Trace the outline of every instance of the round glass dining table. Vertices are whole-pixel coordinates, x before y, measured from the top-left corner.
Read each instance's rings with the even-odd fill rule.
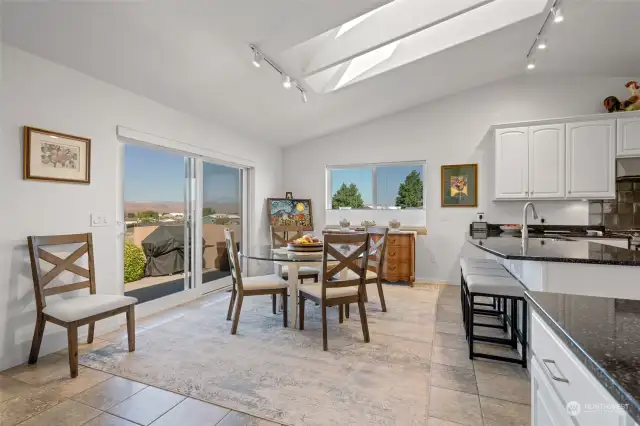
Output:
[[[240,251],[239,256],[247,259],[272,262],[275,264],[277,273],[281,275],[282,266],[286,265],[288,270],[288,282],[291,299],[290,323],[291,327],[297,327],[297,322],[298,286],[299,282],[298,275],[300,267],[306,266],[321,270],[323,261],[323,252],[297,252],[289,251],[286,247],[278,248],[274,248],[270,245],[261,245],[259,246],[252,246],[245,250]],[[340,272],[340,280],[346,280],[349,268],[343,268]],[[328,256],[328,261],[332,261],[336,260],[332,256]],[[348,254],[348,249],[344,255]]]

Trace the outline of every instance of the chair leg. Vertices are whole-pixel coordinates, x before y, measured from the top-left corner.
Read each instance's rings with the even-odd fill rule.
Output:
[[[229,322],[231,319],[233,310],[233,306],[235,302],[236,298],[236,291],[233,287],[231,296],[228,310],[227,319]]]
[[[382,283],[381,280],[378,280],[377,283],[378,291],[382,309],[383,312],[387,312],[387,310],[384,296],[383,291]]]
[[[339,323],[343,324],[342,323],[344,322],[344,318],[343,313],[344,312],[343,307],[345,305],[338,305],[339,315]]]
[[[517,338],[518,316],[518,306],[517,299],[511,299],[511,328],[510,332],[511,338],[511,344],[512,348],[517,349]]]
[[[87,340],[87,344],[89,344],[93,343],[94,338],[95,322],[92,322],[88,324],[88,331]]]
[[[318,283],[319,281],[319,277],[317,273],[315,276],[314,274],[314,283]]]
[[[283,325],[285,328],[288,327],[288,293],[287,289],[284,289],[282,293],[283,307]],[[276,298],[276,295],[273,295],[273,299],[275,302]]]
[[[33,364],[37,363],[38,358],[41,345],[44,333],[46,322],[43,314],[38,314],[37,316],[31,350],[30,355],[28,361],[29,364]]]
[[[305,303],[306,299],[301,294],[299,297],[299,324],[300,330],[304,330],[304,323]]]
[[[468,324],[469,332],[468,341],[469,355],[469,359],[473,359],[473,353],[474,331],[474,294],[469,292],[468,297]]]
[[[73,325],[70,324],[67,329],[68,339],[68,352],[69,358],[70,372],[71,378],[77,377],[78,373],[78,346],[77,325],[73,324]]]
[[[325,304],[325,303],[324,299],[321,303],[322,321],[322,325],[323,345],[323,349],[324,351],[328,351],[328,346],[327,325],[327,308]]]
[[[128,342],[128,346],[129,352],[135,351],[135,309],[134,305],[131,305],[126,313],[127,327]]]
[[[366,343],[370,343],[370,339],[367,319],[366,314],[364,301],[362,299],[358,301],[358,305],[361,322],[363,332],[364,340]]]
[[[237,301],[235,309],[233,322],[232,327],[231,334],[234,335],[236,334],[239,321],[240,313],[242,305],[243,300],[243,296],[242,295],[238,295]]]
[[[363,290],[363,296],[364,302],[368,302],[367,286],[365,283]]]
[[[522,324],[522,329],[521,333],[522,339],[521,346],[522,344],[522,367],[527,369],[528,356],[527,352],[528,340],[528,308],[527,301],[523,299],[522,302],[522,317],[523,315]]]
[[[349,318],[350,314],[349,304],[345,304],[344,306],[345,316],[347,318]]]
[[[274,315],[277,313],[276,306],[277,300],[277,296],[278,295],[274,294],[272,296],[272,312]],[[285,297],[287,296],[282,296]]]

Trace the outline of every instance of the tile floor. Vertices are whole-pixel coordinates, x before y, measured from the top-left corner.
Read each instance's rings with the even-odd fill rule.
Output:
[[[272,422],[156,388],[81,366],[78,378],[70,380],[66,350],[40,358],[37,366],[21,365],[0,373],[0,425],[95,426],[131,426],[142,425],[165,426],[214,426],[277,425]],[[516,365],[482,360],[469,360],[465,337],[461,323],[458,286],[441,286],[435,312],[435,323],[431,356],[429,412],[427,426],[477,425],[494,426],[530,425],[530,383],[525,370]],[[80,352],[84,353],[112,343],[127,335],[121,330],[96,339],[92,345],[81,345]],[[174,310],[140,321],[138,332],[181,312],[183,308],[179,307]],[[481,345],[483,351],[503,354],[509,351],[495,345]]]

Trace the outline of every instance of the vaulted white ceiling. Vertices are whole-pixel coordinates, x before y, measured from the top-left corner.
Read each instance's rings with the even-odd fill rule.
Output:
[[[406,15],[406,20],[379,21],[383,13],[376,11],[335,38],[342,25],[390,2],[385,0],[157,0],[128,2],[4,2],[2,13],[4,42],[185,112],[228,126],[256,139],[283,145],[319,136],[469,88],[525,72],[525,56],[544,18],[545,0],[417,0],[424,7]],[[636,41],[640,0],[564,0],[566,22],[551,27],[548,51],[538,57],[535,73],[589,73],[620,76],[640,75],[640,57]],[[426,27],[442,36],[444,24],[437,19],[456,15],[460,10],[491,7],[502,2],[510,4],[491,13],[500,25],[460,38],[459,31],[447,36],[451,41],[423,48],[408,61],[396,61],[414,51],[399,43],[367,58],[349,72],[339,74],[337,90],[323,93],[326,85],[314,86],[303,78],[318,75],[346,59],[352,60],[355,51],[372,51],[385,40]],[[265,68],[253,68],[248,44],[255,44],[309,90],[309,103],[303,104],[295,90],[283,90],[278,75]],[[343,41],[339,48],[326,48],[324,34],[331,34],[334,41]],[[413,0],[397,0],[383,9],[390,9]],[[505,18],[508,9],[516,12],[516,18]]]

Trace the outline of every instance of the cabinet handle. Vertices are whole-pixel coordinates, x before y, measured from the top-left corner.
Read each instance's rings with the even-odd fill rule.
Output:
[[[548,364],[553,364],[558,371],[560,371],[555,361],[551,359],[542,359],[543,363],[543,364],[549,375],[553,380],[566,383],[569,383],[569,380],[563,377],[559,377],[554,374],[550,369]]]

